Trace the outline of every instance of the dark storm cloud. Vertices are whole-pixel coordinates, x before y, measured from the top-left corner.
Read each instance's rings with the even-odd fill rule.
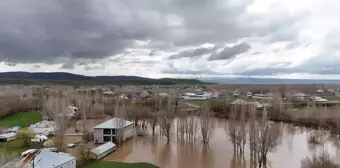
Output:
[[[207,48],[205,47],[198,47],[200,48],[191,49],[180,51],[180,52],[170,56],[169,59],[174,59],[185,58],[190,57],[188,58],[200,56],[211,53],[217,49],[214,47]]]
[[[230,47],[225,47],[221,52],[217,53],[212,53],[208,59],[209,61],[222,60],[226,60],[231,59],[238,55],[239,54],[244,53],[250,50],[252,46],[247,43],[243,42],[244,43],[237,44]]]
[[[198,46],[204,43],[220,43],[231,42],[243,37],[266,36],[281,36],[290,37],[294,29],[285,32],[284,29],[296,21],[291,17],[282,17],[281,21],[269,22],[265,25],[257,26],[253,24],[253,20],[246,15],[247,6],[252,0],[237,1],[237,5],[233,1],[217,0],[143,0],[107,1],[85,0],[32,0],[26,1],[20,0],[2,1],[0,3],[0,59],[15,63],[59,63],[55,58],[62,57],[68,57],[72,59],[86,58],[91,59],[100,59],[124,52],[125,48],[131,46],[134,40],[151,40],[149,47],[153,49],[167,50],[169,48],[177,46]],[[197,56],[208,52],[204,49],[199,49],[190,55]],[[226,59],[233,54],[226,54],[214,59]]]
[[[64,63],[61,68],[64,69],[74,69],[74,62],[66,62],[68,63]]]
[[[134,40],[138,39],[142,40],[146,38],[148,34],[152,29],[140,22],[135,22],[130,19],[135,18],[124,11],[127,7],[112,1],[112,6],[117,8],[117,10],[107,8],[109,1],[75,0],[71,1],[57,0],[34,0],[26,1],[15,0],[11,1],[0,1],[0,57],[11,62],[21,62],[26,63],[41,62],[54,63],[56,57],[67,56],[74,58],[84,58],[97,59],[113,55],[120,52]],[[125,21],[123,20],[131,20],[131,22]]]

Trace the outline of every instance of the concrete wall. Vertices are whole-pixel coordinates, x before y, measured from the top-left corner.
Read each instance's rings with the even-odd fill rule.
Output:
[[[54,168],[76,168],[76,160],[74,157],[74,159],[70,161],[56,167]]]
[[[134,125],[132,124],[129,126],[124,128],[124,130],[123,141],[124,141],[133,137],[134,133]],[[94,142],[97,143],[105,143],[103,137],[104,136],[103,133],[103,129],[94,129]],[[115,137],[115,135],[112,135],[112,137]]]
[[[133,137],[134,131],[134,124],[133,124],[129,125],[129,126],[124,128],[124,139],[123,137],[124,141],[128,139]]]
[[[104,143],[103,138],[103,129],[94,129],[94,142],[97,143]]]

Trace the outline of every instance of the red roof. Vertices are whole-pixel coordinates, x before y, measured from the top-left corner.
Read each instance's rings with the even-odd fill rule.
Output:
[[[216,90],[212,88],[212,89],[209,90],[212,92],[216,92]]]

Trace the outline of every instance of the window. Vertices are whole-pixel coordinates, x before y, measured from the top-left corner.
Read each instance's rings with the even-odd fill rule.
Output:
[[[116,130],[114,129],[112,129],[112,134],[115,135],[116,134]]]
[[[111,137],[109,136],[103,136],[103,141],[106,142],[110,142],[111,141]]]
[[[111,129],[103,129],[103,134],[107,134],[111,135]]]

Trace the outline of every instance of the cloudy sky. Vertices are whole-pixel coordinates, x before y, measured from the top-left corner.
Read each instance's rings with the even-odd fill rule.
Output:
[[[59,71],[88,75],[134,75],[157,78],[162,77],[245,76],[291,78],[333,78],[340,79],[340,16],[340,0],[137,0],[0,0],[0,71],[54,72]]]

